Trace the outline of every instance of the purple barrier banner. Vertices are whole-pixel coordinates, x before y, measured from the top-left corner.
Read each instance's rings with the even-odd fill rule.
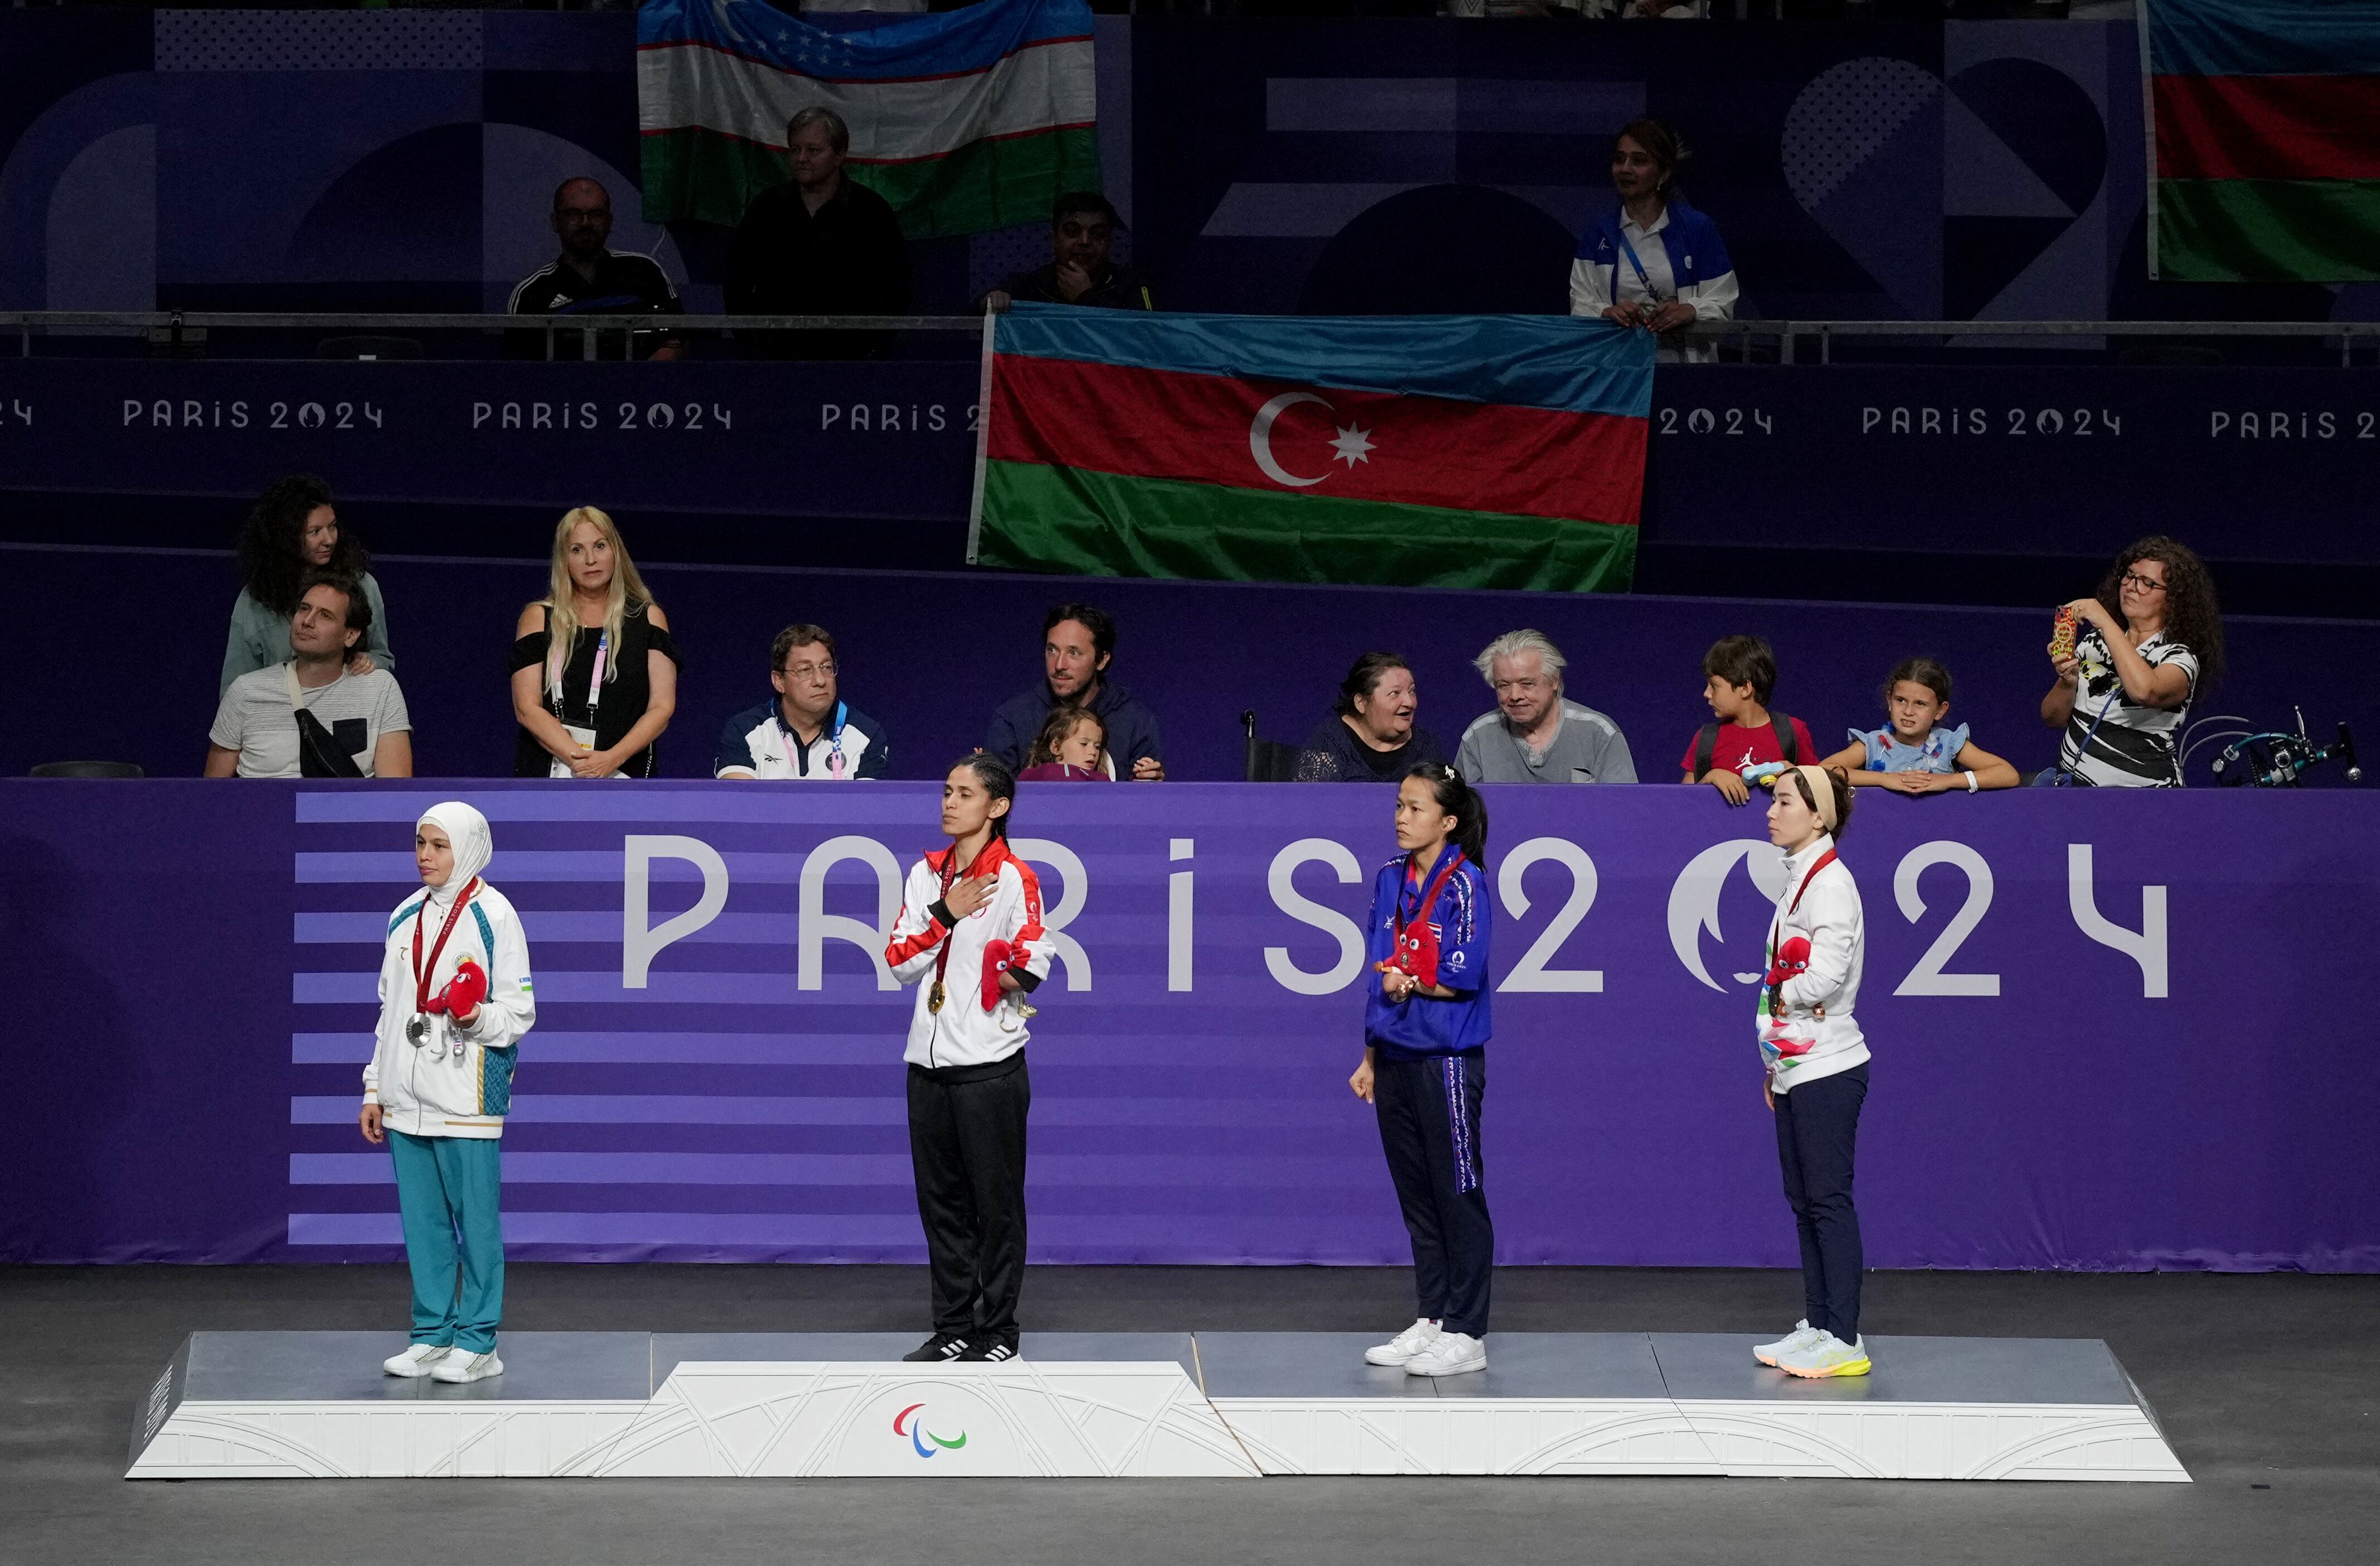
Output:
[[[524,914],[540,1000],[504,1141],[506,1234],[521,1258],[919,1261],[923,1254],[908,1166],[900,1056],[911,1000],[878,966],[905,865],[938,842],[935,785],[10,783],[0,785],[7,970],[19,1109],[0,1247],[5,1260],[308,1261],[394,1257],[399,1238],[389,1162],[354,1127],[386,917],[414,884],[408,833],[420,807],[459,793],[494,822],[492,880]],[[1842,849],[1864,893],[1869,941],[1858,1013],[1874,1051],[1858,1188],[1874,1267],[2380,1270],[2380,1184],[2362,1123],[2380,1069],[2359,1027],[2362,965],[2380,933],[2374,806],[2352,795],[2018,793],[1913,799],[1864,791]],[[1012,835],[1041,872],[1055,961],[1032,1037],[1031,1256],[1045,1263],[1399,1263],[1409,1256],[1370,1116],[1344,1082],[1360,1057],[1361,924],[1372,870],[1393,855],[1390,791],[1378,785],[1171,785],[1024,789]],[[1488,1185],[1505,1263],[1787,1266],[1795,1258],[1753,1039],[1752,993],[1778,869],[1757,810],[1730,811],[1707,788],[1491,789],[1495,1014],[1484,1123]]]

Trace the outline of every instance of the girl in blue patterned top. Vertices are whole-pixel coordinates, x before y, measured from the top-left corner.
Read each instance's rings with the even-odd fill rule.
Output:
[[[1480,1128],[1485,1046],[1490,1036],[1489,948],[1491,916],[1484,861],[1488,819],[1480,796],[1451,766],[1427,762],[1409,769],[1400,786],[1393,817],[1400,854],[1378,872],[1366,940],[1371,976],[1365,1011],[1366,1054],[1349,1082],[1355,1095],[1375,1106],[1382,1143],[1412,1244],[1420,1311],[1415,1323],[1390,1341],[1366,1350],[1366,1362],[1428,1378],[1483,1370],[1494,1237],[1485,1197]]]
[[[1903,660],[1889,674],[1883,690],[1889,723],[1875,731],[1850,731],[1851,745],[1821,760],[1819,766],[1843,768],[1855,787],[1877,787],[1911,795],[2012,787],[2021,781],[2013,765],[1971,743],[1967,725],[1947,726],[1953,684],[1946,668],[1931,658],[1914,657]]]

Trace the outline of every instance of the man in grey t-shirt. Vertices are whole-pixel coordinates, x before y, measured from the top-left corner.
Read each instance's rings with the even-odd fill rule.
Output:
[[[226,689],[211,729],[205,777],[297,778],[303,774],[297,710],[302,707],[328,732],[333,748],[348,756],[365,777],[411,777],[410,719],[395,678],[384,670],[349,674],[346,661],[370,626],[372,612],[359,584],[324,572],[308,577],[290,623],[291,662],[241,675]]]
[[[1463,735],[1455,765],[1469,783],[1610,783],[1637,782],[1630,748],[1617,725],[1606,715],[1563,698],[1562,675],[1567,660],[1541,632],[1523,628],[1497,637],[1474,662],[1496,694],[1499,709],[1475,721]]]

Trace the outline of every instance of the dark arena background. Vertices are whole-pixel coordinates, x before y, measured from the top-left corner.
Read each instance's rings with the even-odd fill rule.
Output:
[[[0,549],[20,668],[0,713],[0,948],[18,1123],[0,1146],[0,1560],[152,1561],[1152,1560],[2365,1561],[2380,1522],[2380,1179],[2364,989],[2380,935],[2379,695],[2355,661],[2380,617],[2380,0],[880,0],[860,11],[769,0],[162,7],[23,2],[0,13]]]

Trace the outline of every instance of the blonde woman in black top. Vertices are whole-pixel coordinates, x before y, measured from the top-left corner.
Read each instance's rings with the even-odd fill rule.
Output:
[[[654,775],[656,742],[674,714],[679,658],[662,612],[647,590],[607,513],[581,506],[562,516],[553,540],[549,597],[524,607],[511,657],[514,710],[519,724],[514,775],[592,778]]]

